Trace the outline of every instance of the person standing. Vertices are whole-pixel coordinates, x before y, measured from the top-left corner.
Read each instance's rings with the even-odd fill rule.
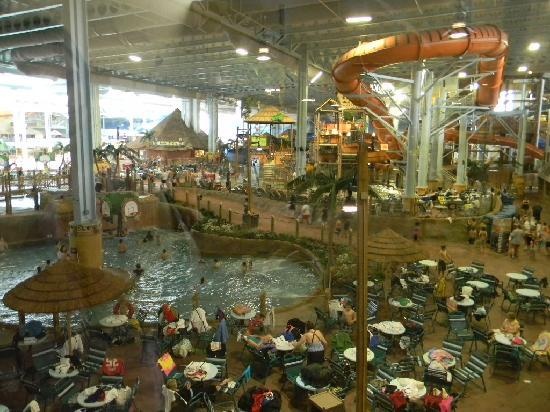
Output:
[[[509,251],[510,257],[513,259],[518,257],[519,248],[524,241],[524,232],[520,227],[516,225],[510,234],[509,239],[510,246]]]
[[[537,223],[539,223],[541,219],[542,207],[540,204],[534,204],[532,208],[532,212],[533,216]]]
[[[452,259],[448,253],[446,246],[447,245],[441,245],[439,252],[438,267],[438,273],[440,276],[444,275],[447,268],[447,264],[452,263]]]
[[[307,364],[318,363],[323,363],[324,361],[325,347],[327,346],[327,342],[324,336],[320,330],[314,328],[313,322],[308,321],[306,325],[307,330],[305,334],[303,334],[299,341],[294,344],[298,347],[305,344],[307,348]]]
[[[301,211],[302,222],[303,221],[304,221],[308,224],[311,224],[311,207],[309,206],[310,205],[306,203],[302,206]]]

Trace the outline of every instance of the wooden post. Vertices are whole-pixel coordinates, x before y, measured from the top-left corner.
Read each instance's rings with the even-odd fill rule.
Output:
[[[11,174],[9,170],[8,170],[6,174],[6,191],[4,197],[5,195],[5,210],[7,215],[11,215],[12,214],[11,189]]]
[[[353,234],[352,230],[349,230],[348,233],[348,246],[351,246],[352,244],[352,234]]]
[[[207,211],[209,212],[211,211],[211,207],[210,200],[207,200]]]
[[[220,203],[219,206],[218,215],[221,220],[222,217],[222,203]]]
[[[189,192],[187,191],[185,191],[185,204],[188,205],[189,205]]]
[[[299,225],[300,223],[298,219],[295,219],[295,236],[298,237],[299,237],[299,227],[300,227]]]
[[[228,221],[231,225],[232,221],[232,211],[230,208],[228,211]]]
[[[20,311],[18,312],[19,330],[19,336],[22,337],[24,336],[25,332],[25,313]]]
[[[271,223],[270,229],[271,233],[274,233],[275,231],[275,219],[273,215],[272,214],[270,220],[271,220],[270,224]]]
[[[324,242],[324,238],[326,225],[325,223],[322,223],[321,228],[321,242]]]
[[[197,195],[196,198],[196,208],[199,212],[200,210],[200,204],[201,200],[200,199],[200,195]]]

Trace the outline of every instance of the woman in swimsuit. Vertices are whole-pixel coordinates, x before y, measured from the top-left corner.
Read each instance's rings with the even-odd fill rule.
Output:
[[[294,346],[299,346],[306,343],[307,349],[307,360],[308,364],[315,363],[324,363],[324,357],[325,347],[327,346],[327,342],[324,336],[320,330],[315,329],[313,323],[308,321],[306,324],[306,333],[302,335],[301,339]]]

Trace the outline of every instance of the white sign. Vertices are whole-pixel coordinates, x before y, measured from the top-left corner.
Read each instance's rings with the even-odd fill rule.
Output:
[[[131,200],[130,200],[125,203],[124,208],[124,215],[127,217],[133,217],[137,215],[139,211],[138,205],[135,201]]]

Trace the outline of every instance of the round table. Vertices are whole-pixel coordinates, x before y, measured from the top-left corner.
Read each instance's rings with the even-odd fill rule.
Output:
[[[113,328],[119,327],[125,325],[128,321],[128,317],[125,315],[118,315],[112,314],[114,315],[109,315],[99,320],[99,324],[104,327]]]
[[[50,369],[48,370],[49,376],[53,378],[60,379],[74,377],[78,375],[79,371],[77,368],[72,368],[71,370],[65,373],[58,372],[56,369]]]
[[[540,291],[532,289],[524,288],[520,288],[515,291],[518,295],[529,298],[535,298],[540,297]]]
[[[458,306],[466,307],[470,307],[474,305],[475,303],[474,299],[470,298],[471,297],[467,297],[460,301],[456,300]]]
[[[522,346],[526,344],[526,340],[520,337],[519,338],[522,342],[518,344],[512,342],[513,336],[510,334],[506,334],[499,330],[495,330],[494,336],[494,340],[499,343],[503,345],[512,346]]]
[[[445,353],[450,356],[449,357],[447,362],[440,362],[443,366],[446,369],[454,367],[456,364],[456,358],[444,350],[440,349],[438,350]],[[434,360],[431,355],[433,351],[428,351],[423,354],[423,359],[424,363],[428,365]]]
[[[485,282],[476,280],[471,280],[466,282],[467,284],[476,288],[477,289],[484,289],[489,287],[489,284]]]
[[[528,279],[527,275],[525,275],[521,273],[517,273],[511,272],[513,273],[506,273],[506,277],[507,277],[513,280],[520,282],[524,281]]]
[[[390,305],[401,309],[413,307],[415,305],[413,301],[407,298],[402,298],[407,301],[406,302],[404,305],[401,301],[401,299],[390,299],[389,301]]]
[[[372,326],[378,329],[381,333],[389,335],[400,335],[405,332],[405,328],[401,322],[393,321],[383,321],[378,323],[373,324]]]
[[[431,260],[427,260],[428,259],[424,260],[420,260],[418,263],[424,266],[431,268],[437,267],[438,264],[437,261]]]
[[[102,407],[110,402],[118,396],[118,392],[116,389],[112,388],[105,390],[105,398],[103,401],[93,402],[89,403],[85,401],[88,397],[97,391],[98,386],[93,386],[85,389],[77,395],[77,403],[81,406],[85,408],[98,408]]]
[[[215,378],[218,372],[218,367],[213,364],[205,362],[192,362],[186,366],[184,370],[184,373],[187,378],[194,381],[199,382],[211,380]],[[207,373],[201,377],[191,375],[193,371],[197,371],[195,370],[200,369]]]
[[[390,384],[396,386],[398,390],[404,391],[405,396],[411,399],[419,399],[426,395],[427,391],[425,386],[423,382],[408,378],[398,378],[391,381]]]
[[[299,374],[295,381],[297,386],[306,391],[316,393],[324,391],[328,389],[329,385],[319,388],[308,385],[304,383],[300,375]]]
[[[477,273],[478,269],[474,268],[476,267],[469,266],[465,266],[463,267],[458,267],[458,269],[459,271],[468,273],[472,274]]]
[[[245,321],[243,320],[248,320],[252,319],[255,315],[255,312],[252,310],[248,312],[243,314],[236,314],[236,313],[232,311],[230,313],[232,318],[233,317],[235,319]]]
[[[292,342],[286,341],[285,337],[284,336],[280,336],[277,338],[273,339],[273,341],[275,345],[277,351],[286,352],[294,351],[295,347]]]
[[[352,347],[354,348],[349,348],[343,351],[344,358],[345,358],[352,362],[356,362],[356,347]],[[371,362],[374,358],[374,352],[368,348],[367,349],[367,362]]]

